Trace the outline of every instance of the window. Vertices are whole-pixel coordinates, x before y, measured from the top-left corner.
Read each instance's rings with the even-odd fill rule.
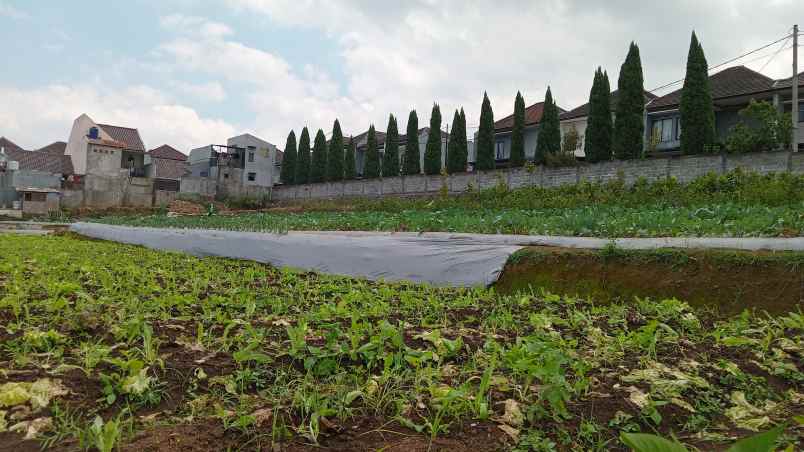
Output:
[[[659,142],[671,142],[679,139],[680,129],[678,122],[678,118],[665,118],[661,119],[655,120],[653,124],[653,136],[657,138]]]
[[[204,171],[200,172],[200,177],[208,177],[208,172]]]
[[[503,141],[497,141],[496,144],[496,160],[503,160],[507,159],[507,157],[505,151],[505,142]]]
[[[26,192],[28,193],[24,193],[24,201],[31,202],[45,202],[46,200],[46,194],[44,193],[34,193]]]
[[[799,122],[804,122],[804,103],[799,103],[799,114],[798,118]]]
[[[256,173],[253,172],[249,172],[247,176],[248,180],[252,182],[256,180]]]
[[[248,154],[248,162],[254,162],[254,160],[255,156],[253,151],[250,151]]]

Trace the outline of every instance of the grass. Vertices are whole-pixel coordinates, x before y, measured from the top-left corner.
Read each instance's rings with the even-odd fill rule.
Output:
[[[448,449],[456,437],[478,450],[624,450],[621,432],[656,432],[704,449],[783,424],[788,425],[779,446],[804,446],[804,433],[793,417],[804,411],[803,370],[804,317],[800,312],[778,317],[747,312],[724,319],[675,300],[639,300],[605,305],[543,293],[502,296],[486,289],[448,289],[409,284],[391,284],[277,269],[256,263],[189,256],[66,236],[34,237],[9,235],[0,239],[0,428],[30,432],[35,419],[50,418],[50,426],[32,434],[46,445],[112,450],[122,444],[134,450],[165,441],[185,447],[268,449],[275,443],[381,449],[404,440],[406,446]],[[0,432],[0,443],[23,435]]]
[[[168,217],[164,215],[108,216],[93,220],[106,223],[142,226],[263,231],[316,230],[425,231],[560,235],[608,237],[699,236],[804,236],[804,176],[786,174],[757,175],[735,171],[724,175],[707,175],[687,184],[680,184],[673,179],[649,183],[642,179],[627,187],[621,180],[600,184],[585,183],[555,188],[531,188],[508,190],[503,186],[459,196],[408,199],[398,198],[308,201],[284,210],[242,214],[183,217]]]

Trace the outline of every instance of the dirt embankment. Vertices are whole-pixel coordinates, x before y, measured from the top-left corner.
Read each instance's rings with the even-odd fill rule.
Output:
[[[554,293],[578,295],[602,301],[640,297],[661,299],[674,297],[689,302],[692,306],[712,307],[724,314],[738,313],[747,308],[779,313],[795,311],[804,307],[804,255],[800,253],[769,253],[718,251],[673,251],[665,250],[638,252],[628,251],[583,251],[557,248],[531,247],[513,255],[495,286],[498,291],[508,293],[542,287]]]

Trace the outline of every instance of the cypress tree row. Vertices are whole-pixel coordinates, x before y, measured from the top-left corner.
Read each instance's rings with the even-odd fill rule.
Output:
[[[392,177],[400,175],[399,156],[399,146],[398,127],[396,119],[392,113],[389,118],[385,142],[385,149],[383,157],[382,173],[383,177]]]
[[[465,113],[463,107],[461,107],[459,117],[460,128],[460,132],[458,135],[459,150],[461,158],[461,166],[460,164],[461,171],[466,171],[468,164],[468,147],[467,130]]]
[[[439,105],[434,104],[431,114],[430,128],[425,150],[424,163],[424,170],[425,174],[432,175],[440,174],[441,170],[441,132],[440,128],[441,124],[441,117]]]
[[[310,182],[315,183],[326,182],[327,164],[327,151],[326,138],[322,130],[320,128],[315,137],[314,142],[311,167],[310,172]]]
[[[716,141],[715,118],[708,75],[708,64],[703,50],[693,30],[689,50],[685,78],[680,101],[681,128],[680,143],[681,151],[685,154],[699,154],[709,151],[710,147]]]
[[[347,180],[352,180],[356,179],[356,166],[355,155],[356,153],[354,140],[350,138],[347,150],[345,155],[344,162],[344,178]]]
[[[644,137],[644,83],[640,55],[638,46],[632,41],[627,57],[621,68],[618,81],[618,100],[614,124],[613,143],[613,152],[615,157],[619,159],[632,159],[641,157],[643,153]]]
[[[457,108],[454,114],[452,131],[449,137],[447,149],[447,170],[450,174],[462,172],[466,171],[466,154],[462,142],[466,141],[466,137],[461,120],[461,116]],[[463,140],[460,139],[463,135]]]
[[[297,158],[295,181],[296,184],[305,184],[309,182],[310,168],[310,138],[308,128],[304,127],[299,138]]]
[[[525,104],[524,99],[520,92],[517,92],[514,108],[514,121],[511,139],[510,166],[515,167],[520,167],[524,165],[525,161],[524,136],[525,120]]]
[[[598,66],[590,94],[589,104],[588,123],[585,134],[584,150],[587,161],[591,163],[611,160],[612,154],[612,124],[610,90],[608,75]]]
[[[418,134],[418,119],[416,111],[412,110],[409,115],[407,126],[407,139],[404,160],[404,174],[409,175],[416,175],[421,173]]]
[[[378,148],[375,129],[373,125],[371,125],[367,137],[367,147],[365,159],[365,164],[363,174],[363,178],[378,178],[380,175],[380,165]]]
[[[544,102],[542,119],[539,125],[539,130],[535,158],[536,163],[546,163],[546,158],[548,153],[556,153],[560,151],[561,147],[561,137],[558,108],[553,99],[550,86],[548,86]]]
[[[291,131],[288,136],[284,150],[281,166],[280,178],[283,183],[287,185],[293,185],[295,182],[296,160],[297,160],[296,139],[295,132]]]
[[[333,129],[328,151],[328,181],[339,181],[343,179],[344,175],[344,145],[342,131],[338,120],[336,119],[333,125]]]
[[[481,108],[479,128],[476,145],[476,158],[475,167],[479,170],[493,170],[495,167],[494,144],[494,125],[493,112],[487,95],[484,91],[484,96]]]

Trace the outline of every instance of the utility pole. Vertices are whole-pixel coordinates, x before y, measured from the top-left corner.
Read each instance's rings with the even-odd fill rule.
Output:
[[[800,109],[799,104],[799,90],[798,51],[798,44],[799,28],[797,24],[793,28],[793,65],[792,88],[792,103],[791,107],[792,125],[792,149],[795,153],[798,149],[798,139],[799,133],[798,129],[799,123],[799,113]]]

